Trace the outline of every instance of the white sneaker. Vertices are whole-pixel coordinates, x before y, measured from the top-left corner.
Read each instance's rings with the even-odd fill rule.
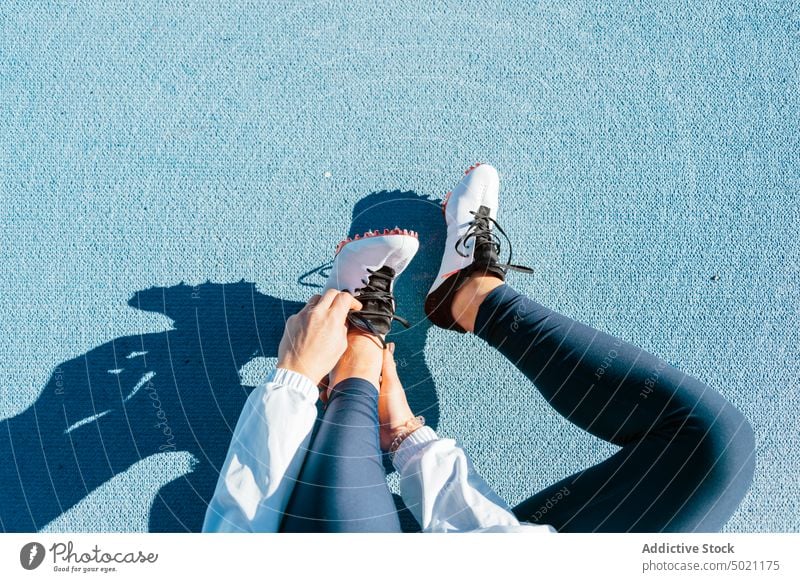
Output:
[[[383,336],[390,332],[392,321],[396,320],[408,328],[408,322],[395,314],[396,304],[392,293],[395,279],[405,270],[419,248],[418,236],[416,232],[405,229],[396,228],[391,230],[369,232],[341,241],[337,247],[334,260],[325,290],[332,289],[351,292],[362,304],[362,309],[358,311],[351,311],[348,317],[350,324],[368,333],[375,335],[383,342]]]
[[[496,231],[508,239],[504,232],[497,223],[499,179],[496,169],[490,165],[479,163],[470,167],[454,190],[447,195],[443,203],[443,211],[447,227],[447,235],[441,267],[425,301],[425,311],[428,317],[435,325],[448,329],[465,332],[453,319],[451,311],[452,296],[472,274],[491,275],[505,281],[506,271],[510,269],[531,273],[531,268],[510,264],[511,246],[509,241],[509,263],[499,263],[500,241]]]

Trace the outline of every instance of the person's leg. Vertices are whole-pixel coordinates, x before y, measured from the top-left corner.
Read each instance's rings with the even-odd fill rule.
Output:
[[[494,277],[476,277],[459,290],[453,301],[452,314],[463,328],[474,332],[502,353],[529,378],[558,413],[592,434],[623,448],[608,459],[546,488],[514,509],[520,519],[553,525],[557,530],[570,532],[601,531],[717,531],[726,523],[749,488],[754,470],[754,438],[752,428],[742,414],[716,391],[643,350],[559,314],[523,296]]]
[[[401,532],[400,525],[391,493],[387,486],[379,443],[378,400],[383,353],[375,338],[352,330],[348,337],[348,349],[330,375],[330,396],[318,431],[312,442],[285,514],[281,530],[288,532]]]

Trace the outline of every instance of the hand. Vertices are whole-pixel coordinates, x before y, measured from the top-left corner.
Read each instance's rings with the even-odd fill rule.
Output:
[[[361,303],[348,293],[329,289],[323,296],[317,295],[313,296],[301,311],[287,319],[285,330],[279,346],[277,367],[286,369],[302,374],[316,384],[320,383],[325,375],[333,368],[347,348],[347,315],[350,310],[361,310]]]

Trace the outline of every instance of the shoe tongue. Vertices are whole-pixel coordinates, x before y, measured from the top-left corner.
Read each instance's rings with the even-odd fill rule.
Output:
[[[388,334],[391,330],[392,318],[392,308],[388,307],[387,302],[373,296],[369,298],[369,293],[378,293],[385,292],[390,295],[391,282],[395,275],[395,270],[388,266],[384,266],[373,273],[369,278],[369,286],[371,290],[367,292],[367,298],[363,295],[356,295],[362,304],[361,317],[370,322],[374,331],[382,335]],[[380,274],[385,276],[376,276],[376,274]]]
[[[487,219],[487,229],[479,234],[475,238],[475,248],[473,256],[475,262],[487,265],[497,263],[499,259],[495,247],[495,242],[490,233],[490,226]],[[489,208],[485,206],[480,206],[477,212],[476,216],[489,216],[490,212]]]
[[[489,237],[480,237],[476,237],[476,245],[474,253],[474,261],[480,263],[489,264],[498,262],[498,256],[495,250],[494,245]]]
[[[376,277],[374,274],[369,277],[370,286],[379,291],[389,291],[391,286],[391,282],[395,275],[395,270],[388,266],[384,266],[374,272],[386,275],[386,277]]]

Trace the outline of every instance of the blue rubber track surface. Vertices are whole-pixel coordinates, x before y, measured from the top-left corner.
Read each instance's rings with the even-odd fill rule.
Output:
[[[444,243],[439,200],[477,160],[495,164],[502,176],[500,222],[513,240],[515,259],[536,269],[534,276],[512,275],[509,283],[543,304],[640,345],[715,387],[738,406],[755,426],[758,448],[756,479],[727,531],[800,531],[800,428],[798,283],[800,212],[800,9],[796,2],[577,2],[551,1],[222,2],[154,1],[115,3],[8,0],[0,5],[0,438],[3,443],[0,506],[1,528],[58,531],[152,531],[197,529],[244,397],[274,362],[283,321],[316,291],[338,240],[349,234],[398,225],[420,231],[422,251],[396,288],[401,312],[416,325],[393,336],[412,405],[444,436],[458,438],[489,482],[511,505],[615,450],[558,417],[516,369],[476,339],[432,328],[423,319],[422,302]],[[78,459],[82,469],[78,479],[67,468]],[[39,463],[44,447],[52,464]]]

